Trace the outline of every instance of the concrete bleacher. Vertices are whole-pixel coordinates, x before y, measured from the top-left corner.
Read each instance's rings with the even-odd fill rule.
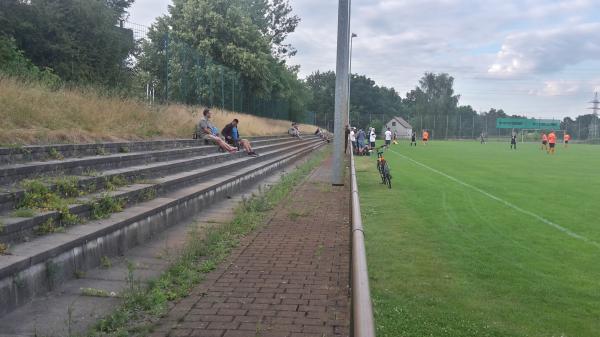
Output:
[[[0,255],[0,316],[8,313],[51,290],[55,285],[74,278],[77,274],[99,266],[103,258],[118,255],[150,239],[165,229],[184,221],[216,201],[225,198],[268,175],[275,170],[300,158],[323,145],[323,141],[316,137],[308,137],[301,140],[285,136],[252,138],[253,148],[260,153],[260,157],[251,157],[242,152],[234,154],[219,153],[215,146],[206,145],[196,140],[181,140],[38,146],[15,148],[0,148],[0,244],[6,247],[5,255]],[[29,179],[41,179],[51,191],[58,188],[51,178],[60,176],[75,179],[82,194],[68,205],[68,212],[82,219],[79,224],[61,225],[61,212],[54,210],[37,210],[32,217],[16,217],[14,211],[27,195],[21,183]],[[93,201],[105,196],[123,200],[124,209],[105,219],[89,220]],[[61,226],[60,232],[41,234],[37,230],[49,221]],[[126,184],[106,191],[107,186],[115,176]]]

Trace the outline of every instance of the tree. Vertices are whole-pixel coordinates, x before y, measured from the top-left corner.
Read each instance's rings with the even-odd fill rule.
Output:
[[[14,38],[17,47],[38,67],[53,69],[55,73],[65,80],[74,82],[97,83],[114,86],[125,81],[129,77],[128,58],[134,47],[132,32],[116,26],[117,21],[132,2],[131,0],[113,1],[107,2],[103,0],[33,0],[29,1],[11,0],[3,0],[0,6],[0,34]]]

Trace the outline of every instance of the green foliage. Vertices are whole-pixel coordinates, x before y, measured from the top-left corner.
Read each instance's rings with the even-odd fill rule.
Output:
[[[4,244],[5,243],[0,243],[0,255],[7,255],[9,253],[9,249],[8,245]]]
[[[139,198],[140,201],[147,201],[155,199],[157,195],[157,192],[155,188],[146,188],[140,193]]]
[[[113,191],[120,187],[126,186],[128,183],[127,179],[123,176],[121,175],[114,175],[116,176],[106,177],[105,180],[104,185],[106,190],[111,191]]]
[[[96,148],[96,155],[105,156],[103,155],[108,155],[109,153],[108,154],[104,147],[100,146]]]
[[[101,259],[100,264],[102,268],[107,269],[111,268],[112,267],[112,263],[109,257],[105,256],[102,256]]]
[[[98,199],[93,201],[88,204],[90,208],[90,218],[93,220],[104,219],[110,217],[111,214],[122,211],[125,205],[125,199],[112,197],[108,194],[105,194]]]
[[[48,150],[48,155],[50,159],[59,160],[64,160],[64,156],[58,151],[53,147],[54,148],[50,148],[49,152]]]
[[[53,89],[58,88],[61,84],[60,78],[52,72],[51,68],[45,68],[41,69],[35,65],[25,56],[23,51],[17,48],[14,38],[10,38],[3,36],[0,28],[0,76],[2,74],[19,78],[26,81],[34,81]],[[0,19],[2,14],[0,12]]]
[[[41,233],[55,232],[52,228],[73,225],[79,223],[80,219],[69,211],[69,200],[62,198],[59,194],[63,193],[63,196],[68,197],[79,195],[79,191],[77,186],[78,182],[75,178],[59,178],[56,180],[57,184],[57,192],[51,191],[49,187],[40,180],[31,179],[22,181],[21,184],[25,191],[23,200],[18,204],[18,209],[38,209],[44,211],[55,211],[59,212],[59,216],[58,221],[61,226],[55,226],[53,221],[40,226]]]
[[[129,147],[125,146],[120,146],[119,149],[119,153],[129,153],[130,151]]]
[[[124,67],[128,56],[135,46],[131,32],[117,27],[117,21],[132,2],[127,0],[92,1],[84,0],[38,0],[29,2],[17,0],[3,0],[0,15],[0,35],[13,37],[18,48],[23,50],[25,56],[38,66],[51,68],[64,80],[71,82],[109,84],[116,86],[127,81],[128,74]]]
[[[29,208],[20,208],[15,210],[10,214],[15,217],[27,218],[34,217],[36,214],[37,213],[33,210]],[[1,229],[0,232],[1,234]]]
[[[38,235],[42,236],[44,235],[56,233],[60,233],[65,231],[65,227],[59,225],[53,218],[49,218],[43,223],[35,227],[35,228],[34,232]]]
[[[64,176],[53,179],[52,182],[55,186],[56,192],[60,195],[65,198],[73,198],[77,197],[81,195],[81,191],[79,189],[79,180],[77,177],[69,176]]]

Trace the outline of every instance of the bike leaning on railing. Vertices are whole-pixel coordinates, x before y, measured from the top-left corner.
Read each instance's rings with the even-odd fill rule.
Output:
[[[382,180],[382,184],[383,184],[387,185],[391,190],[391,180],[392,178],[388,164],[383,155],[384,151],[384,146],[383,146],[376,148],[377,152],[377,168]]]

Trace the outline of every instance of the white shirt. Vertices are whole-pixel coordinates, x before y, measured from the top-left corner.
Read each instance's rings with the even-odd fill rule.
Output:
[[[392,132],[390,130],[386,130],[388,131],[385,131],[385,140],[391,140],[392,138]]]
[[[376,135],[374,132],[370,134],[370,142],[375,142],[376,140]]]
[[[354,131],[351,131],[349,137],[350,137],[350,141],[353,142],[357,141],[356,140],[355,134]]]

